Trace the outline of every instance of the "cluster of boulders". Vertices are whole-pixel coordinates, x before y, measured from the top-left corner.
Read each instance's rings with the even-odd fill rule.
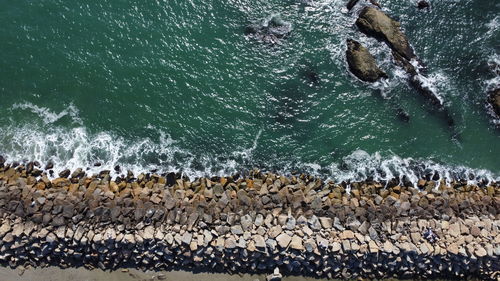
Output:
[[[451,184],[422,179],[414,186],[395,180],[385,185],[372,181],[335,184],[305,175],[286,177],[254,170],[245,177],[200,178],[192,180],[176,175],[139,174],[111,179],[109,170],[90,176],[80,170],[62,173],[60,178],[49,180],[45,172],[26,163],[16,167],[2,163],[0,167],[0,263],[14,267],[30,265],[84,266],[108,269],[135,267],[146,269],[191,269],[228,272],[271,272],[278,267],[283,273],[333,278],[432,277],[477,277],[494,280],[498,278],[500,247],[500,187],[494,182],[482,188],[462,181]]]
[[[451,117],[444,108],[444,101],[437,92],[425,83],[426,79],[423,73],[425,70],[415,53],[406,36],[402,31],[400,23],[385,14],[377,3],[378,8],[373,6],[367,6],[362,9],[356,21],[356,25],[361,32],[380,41],[385,42],[392,51],[395,64],[402,68],[408,75],[409,83],[432,104],[442,111],[444,110],[450,125],[454,125]],[[368,82],[374,82],[387,76],[378,66],[375,59],[371,53],[363,46],[359,43],[349,38],[347,45],[346,57],[350,71],[359,79]],[[359,1],[349,1],[347,5],[350,10]]]

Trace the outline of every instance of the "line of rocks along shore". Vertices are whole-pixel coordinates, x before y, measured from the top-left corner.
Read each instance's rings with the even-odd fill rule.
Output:
[[[500,188],[496,182],[483,187],[462,182],[450,183],[421,180],[417,186],[407,186],[403,183],[383,184],[371,181],[349,183],[349,187],[304,175],[287,177],[255,170],[245,177],[200,178],[192,181],[172,175],[143,174],[112,180],[108,170],[90,177],[80,170],[62,174],[59,178],[49,180],[47,174],[31,163],[17,166],[0,163],[0,263],[9,266],[41,266],[56,265],[62,267],[82,266],[109,269],[132,267],[144,269],[187,269],[236,273],[245,272],[271,272],[278,267],[285,274],[333,278],[382,278],[387,277],[410,278],[458,278],[475,277],[497,281],[500,270]]]

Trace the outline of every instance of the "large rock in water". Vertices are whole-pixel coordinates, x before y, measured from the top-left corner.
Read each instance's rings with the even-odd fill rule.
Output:
[[[378,67],[374,57],[370,53],[367,48],[363,46],[358,42],[354,40],[348,39],[347,42],[347,49],[346,54],[347,60],[350,70],[355,76],[364,81],[370,82],[374,82],[379,79],[383,77],[387,77],[386,73]]]
[[[356,22],[356,24],[363,33],[374,37],[384,41],[388,44],[390,48],[408,60],[411,60],[416,57],[405,35],[400,28],[400,23],[394,20],[378,9],[371,7],[365,7],[360,14]]]
[[[488,98],[488,102],[489,104],[492,108],[493,114],[495,114],[496,119],[499,119],[500,121],[500,88],[499,88],[490,92]]]

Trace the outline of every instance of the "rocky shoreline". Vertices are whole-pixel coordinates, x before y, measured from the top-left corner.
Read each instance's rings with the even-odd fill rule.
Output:
[[[500,184],[491,182],[482,187],[462,181],[449,183],[422,179],[416,185],[395,179],[385,184],[371,181],[344,183],[324,182],[320,179],[305,175],[287,177],[255,170],[244,177],[203,178],[191,180],[172,173],[163,176],[155,174],[129,175],[112,179],[109,171],[102,171],[97,175],[87,175],[81,170],[62,172],[59,178],[50,180],[39,163],[9,165],[2,162],[0,166],[0,263],[5,266],[28,266],[41,267],[55,265],[63,268],[83,266],[91,268],[112,269],[133,267],[145,270],[181,269],[236,273],[272,273],[277,267],[282,274],[332,278],[461,278],[472,277],[497,281],[500,268]]]

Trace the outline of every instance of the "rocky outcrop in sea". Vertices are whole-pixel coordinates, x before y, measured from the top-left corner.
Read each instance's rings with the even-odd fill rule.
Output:
[[[304,174],[288,177],[254,170],[245,177],[238,176],[188,179],[173,173],[162,175],[146,173],[135,176],[131,173],[112,179],[108,170],[95,175],[87,175],[80,169],[60,173],[60,177],[50,180],[40,164],[31,162],[19,165],[0,164],[0,263],[14,267],[30,265],[35,266],[56,265],[62,267],[84,266],[92,268],[112,269],[130,267],[145,269],[190,269],[236,273],[241,272],[280,272],[286,275],[302,275],[332,278],[382,278],[387,277],[410,278],[461,278],[475,277],[492,280],[498,280],[500,247],[500,187],[495,181],[481,187],[462,181],[449,183],[422,179],[416,185],[395,179],[385,184],[371,181],[344,183],[327,182]]]

